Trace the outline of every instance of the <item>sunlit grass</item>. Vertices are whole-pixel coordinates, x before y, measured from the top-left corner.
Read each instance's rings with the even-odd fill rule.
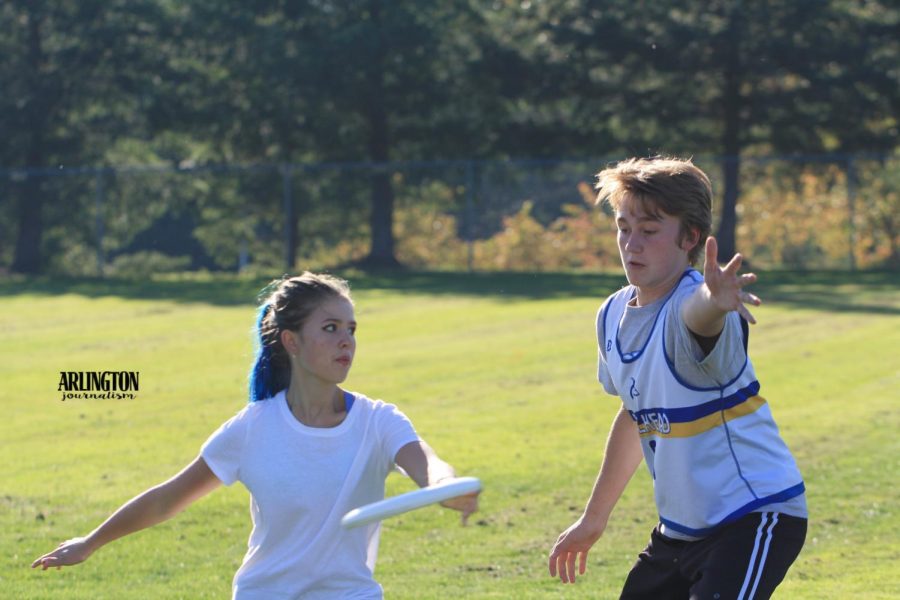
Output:
[[[43,573],[27,568],[34,558],[69,537],[86,533],[126,499],[176,472],[194,456],[207,436],[245,403],[254,294],[264,281],[180,281],[128,283],[19,281],[0,283],[0,464],[5,465],[0,491],[0,596],[12,598],[226,598],[249,533],[248,495],[239,485],[212,494],[169,523],[113,543],[79,567]],[[390,598],[493,598],[616,597],[630,564],[647,539],[655,518],[649,479],[641,468],[614,514],[609,528],[590,556],[588,574],[566,589],[546,574],[546,555],[559,532],[577,517],[593,483],[617,400],[605,395],[595,381],[594,314],[602,298],[622,283],[618,276],[410,274],[353,278],[360,330],[357,361],[347,387],[401,405],[422,435],[462,474],[480,476],[485,487],[480,511],[464,529],[451,512],[432,507],[385,522],[376,576]],[[760,323],[751,332],[751,352],[767,398],[806,478],[812,516],[807,544],[777,598],[890,598],[899,586],[898,445],[896,431],[900,423],[900,289],[888,275],[837,276],[771,274],[758,288],[766,304],[754,311]],[[59,401],[58,372],[69,370],[140,370],[141,388],[136,401]],[[392,494],[413,488],[410,481],[392,474],[387,489]]]

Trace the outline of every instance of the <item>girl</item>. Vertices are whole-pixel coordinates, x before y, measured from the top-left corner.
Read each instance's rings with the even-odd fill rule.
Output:
[[[410,421],[396,407],[340,388],[352,365],[356,347],[354,309],[347,282],[331,276],[307,273],[281,282],[260,308],[258,322],[259,347],[250,378],[250,403],[209,437],[196,459],[174,477],[127,502],[89,535],[69,540],[33,562],[32,567],[61,567],[80,563],[106,543],[171,518],[220,485],[241,481],[251,493],[252,530],[247,552],[233,582],[233,598],[243,600],[282,598],[382,598],[382,589],[373,577],[380,528],[379,524],[344,531],[339,520],[348,510],[384,498],[385,478],[395,463],[422,487],[456,475],[416,433]],[[445,501],[442,505],[462,512],[463,523],[477,508],[477,493]]]

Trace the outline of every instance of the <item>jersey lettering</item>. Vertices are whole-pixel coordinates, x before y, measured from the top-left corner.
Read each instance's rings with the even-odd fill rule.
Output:
[[[668,417],[662,412],[646,412],[638,415],[637,423],[640,435],[650,434],[656,432],[664,435],[671,432],[671,426]]]

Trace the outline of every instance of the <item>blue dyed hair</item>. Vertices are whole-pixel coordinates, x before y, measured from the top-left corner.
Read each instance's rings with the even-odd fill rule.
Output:
[[[264,328],[264,321],[271,310],[271,304],[265,303],[259,308],[255,330],[257,334],[254,341],[255,351],[254,363],[249,375],[249,390],[250,402],[261,401],[274,395],[283,388],[276,384],[277,374],[277,370],[273,360],[273,345],[266,340],[263,334]]]
[[[346,281],[329,275],[304,272],[301,276],[274,281],[263,290],[263,294],[274,289],[263,302],[258,311],[254,335],[255,357],[249,376],[249,401],[254,402],[264,400],[275,395],[290,386],[291,364],[287,352],[283,346],[280,337],[282,330],[298,331],[308,317],[322,302],[335,297],[343,297],[351,301],[349,286]]]

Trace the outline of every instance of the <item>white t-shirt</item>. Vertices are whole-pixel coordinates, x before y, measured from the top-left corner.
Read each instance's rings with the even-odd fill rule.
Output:
[[[385,479],[400,448],[419,439],[410,421],[393,405],[354,394],[353,405],[344,421],[334,428],[314,428],[303,425],[292,415],[283,391],[271,399],[251,403],[213,433],[203,446],[200,454],[213,472],[226,486],[240,480],[250,492],[253,527],[244,559],[232,582],[235,600],[315,598],[382,598],[382,588],[373,578],[380,528],[378,523],[344,531],[339,522],[346,511],[384,498]]]

